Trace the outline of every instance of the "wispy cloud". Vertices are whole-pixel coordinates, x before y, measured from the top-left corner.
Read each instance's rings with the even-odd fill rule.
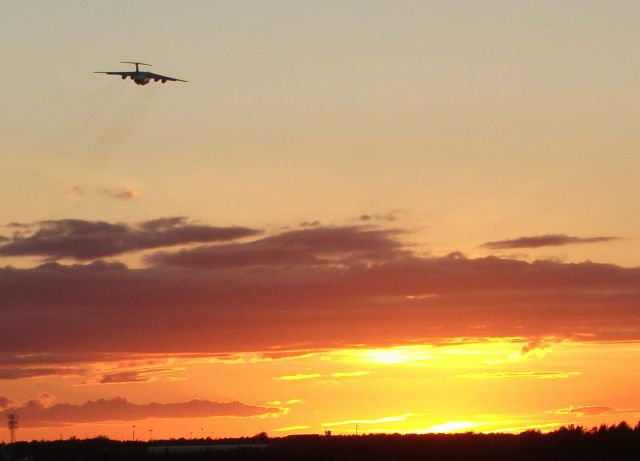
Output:
[[[471,373],[459,375],[460,378],[471,379],[491,379],[514,378],[526,378],[549,379],[564,379],[582,374],[581,372],[571,371],[566,372],[562,371],[558,372],[521,371],[520,371],[501,371],[497,372],[487,372]]]
[[[377,424],[393,422],[404,421],[413,415],[410,413],[405,413],[405,414],[394,416],[390,416],[373,419],[354,419],[343,421],[323,423],[322,426],[325,427],[329,427],[346,425],[365,424]]]
[[[367,375],[370,372],[362,371],[356,371],[352,372],[339,372],[331,373],[330,376],[336,378],[342,378],[355,377]]]
[[[139,194],[133,187],[129,186],[116,186],[118,187],[105,188],[100,191],[105,195],[112,198],[123,200],[132,200],[136,198]]]
[[[615,407],[603,405],[585,405],[581,406],[569,406],[569,407],[552,410],[551,412],[557,414],[563,414],[583,416],[612,415],[615,414],[621,414],[640,413],[640,409],[622,409]]]
[[[292,381],[305,380],[314,379],[322,377],[322,375],[317,373],[314,373],[310,374],[304,374],[286,375],[280,376],[273,379],[284,381]]]
[[[0,380],[13,380],[38,377],[53,376],[76,376],[84,374],[84,370],[79,368],[59,367],[48,367],[44,368],[40,367],[19,368],[13,367],[11,368],[0,368]]]
[[[497,241],[487,242],[481,246],[491,249],[505,249],[528,248],[535,248],[547,246],[560,246],[572,244],[580,244],[606,242],[606,241],[619,240],[621,237],[608,236],[586,237],[576,237],[563,234],[545,234],[545,235],[521,237],[513,239]]]
[[[310,426],[306,425],[300,425],[296,426],[292,426],[275,429],[276,432],[286,432],[293,431],[302,430],[310,428]]]
[[[147,367],[149,368],[132,369],[102,374],[98,379],[99,384],[112,384],[135,383],[149,382],[157,380],[159,376],[177,372],[178,371],[184,370],[184,368],[178,367]]]
[[[83,195],[84,193],[85,192],[83,187],[76,185],[74,185],[68,188],[68,192],[73,195]]]

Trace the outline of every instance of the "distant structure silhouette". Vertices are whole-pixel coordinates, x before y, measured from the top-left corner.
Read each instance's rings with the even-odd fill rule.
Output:
[[[10,443],[15,443],[16,441],[16,433],[18,426],[18,415],[13,413],[9,413],[8,415],[7,413],[8,428],[10,432]]]

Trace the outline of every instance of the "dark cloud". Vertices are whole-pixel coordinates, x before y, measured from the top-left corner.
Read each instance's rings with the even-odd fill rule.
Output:
[[[138,194],[136,190],[131,187],[127,186],[119,186],[117,187],[109,188],[105,188],[101,190],[102,193],[109,197],[124,200],[131,200],[137,197]]]
[[[90,364],[128,361],[139,362],[143,361],[148,362],[161,361],[168,358],[167,354],[145,353],[138,353],[134,354],[127,352],[108,353],[102,352],[53,352],[34,352],[26,354],[0,353],[0,368],[22,367],[31,368],[38,365],[52,366],[70,364]],[[171,353],[170,358],[179,359],[199,359],[203,358],[212,359],[237,359],[236,355],[227,354],[197,353],[185,353],[179,354]]]
[[[391,212],[383,214],[364,214],[360,215],[356,220],[364,222],[377,221],[383,221],[392,222],[397,220],[397,216],[402,210],[392,210]]]
[[[299,224],[299,227],[305,228],[306,227],[319,227],[322,225],[320,221],[316,220],[314,221],[305,221]]]
[[[5,242],[10,240],[10,239],[4,236],[0,235],[0,242]]]
[[[10,222],[5,226],[7,227],[15,229],[28,229],[32,228],[35,224],[29,223]]]
[[[155,380],[158,375],[175,372],[181,370],[181,368],[163,367],[155,367],[151,368],[145,368],[139,369],[118,371],[118,372],[107,373],[101,376],[98,381],[101,384],[116,384],[129,383],[150,382]]]
[[[152,376],[141,374],[140,372],[133,370],[135,371],[126,371],[114,373],[107,374],[102,376],[99,380],[99,384],[114,384],[129,383],[144,382],[148,382],[152,380]]]
[[[28,378],[50,376],[68,376],[81,375],[84,371],[78,368],[56,367],[50,367],[48,368],[0,368],[0,380],[14,380]]]
[[[16,235],[10,242],[0,246],[0,256],[39,256],[56,259],[61,258],[74,258],[78,260],[86,260],[117,255],[128,252],[192,243],[229,241],[258,234],[258,230],[242,227],[217,227],[193,224],[183,218],[161,218],[136,225],[69,219],[37,222],[36,230],[26,235]]]
[[[174,266],[196,268],[224,268],[248,266],[263,266],[267,265],[282,266],[319,265],[326,264],[347,263],[356,261],[388,259],[401,253],[401,245],[395,238],[399,231],[366,229],[359,227],[313,227],[300,230],[288,231],[252,242],[202,247],[172,253],[162,252],[150,256],[145,260],[150,264],[160,266]]]
[[[4,420],[9,412],[18,414],[20,418],[20,426],[25,427],[41,427],[83,423],[111,421],[133,421],[151,418],[197,418],[219,416],[249,417],[282,413],[280,408],[249,405],[238,401],[226,402],[215,402],[207,400],[193,400],[185,402],[136,404],[128,401],[124,398],[89,400],[79,405],[67,403],[62,403],[46,406],[39,400],[31,400],[21,405],[0,412],[0,417]]]
[[[3,396],[0,396],[0,410],[6,409],[14,404],[14,402],[13,400]]]
[[[550,345],[549,341],[545,338],[537,338],[530,341],[521,348],[521,355],[525,355],[537,350],[542,350],[549,349]]]
[[[288,261],[265,258],[265,266],[256,266],[257,256],[246,257],[236,248],[222,265],[215,255],[187,269],[170,265],[132,270],[121,265],[101,263],[67,266],[53,263],[30,269],[0,268],[0,292],[3,298],[0,313],[0,361],[29,360],[33,368],[39,363],[73,363],[74,353],[82,360],[125,356],[142,357],[146,354],[172,354],[201,355],[250,351],[311,350],[355,344],[384,345],[417,340],[435,342],[448,338],[477,338],[499,336],[538,338],[547,337],[599,340],[640,340],[640,269],[588,262],[573,264],[551,261],[528,262],[491,257],[471,259],[457,253],[442,257],[418,257],[399,253],[393,234],[356,231],[318,232],[324,228],[283,233],[260,241],[279,242],[307,250],[315,262],[336,253],[349,264],[301,264],[293,257]],[[390,255],[362,263],[358,258],[363,254]],[[529,350],[543,344],[532,341]]]
[[[528,248],[535,248],[547,246],[560,246],[572,244],[591,243],[606,242],[604,241],[618,240],[619,237],[608,236],[590,237],[586,238],[574,237],[563,234],[546,234],[546,235],[523,237],[507,240],[487,242],[481,246],[491,249],[505,249]]]

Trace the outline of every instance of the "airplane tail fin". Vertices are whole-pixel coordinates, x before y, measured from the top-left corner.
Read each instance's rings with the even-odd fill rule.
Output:
[[[139,70],[138,66],[140,65],[151,66],[151,64],[148,64],[140,62],[120,62],[123,63],[134,64],[136,67],[136,72],[140,71]]]

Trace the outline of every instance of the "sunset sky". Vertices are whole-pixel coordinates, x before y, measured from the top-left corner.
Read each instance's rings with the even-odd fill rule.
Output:
[[[330,431],[336,434],[549,430],[571,423],[587,426],[640,419],[640,141],[640,3],[636,1],[194,1],[5,2],[0,17],[1,84],[0,141],[0,440],[8,441],[6,414],[19,414],[18,440],[106,436],[122,439],[138,438],[250,436],[265,430],[271,436]],[[132,70],[120,61],[148,61],[151,71],[190,81],[143,86],[93,71]]]

